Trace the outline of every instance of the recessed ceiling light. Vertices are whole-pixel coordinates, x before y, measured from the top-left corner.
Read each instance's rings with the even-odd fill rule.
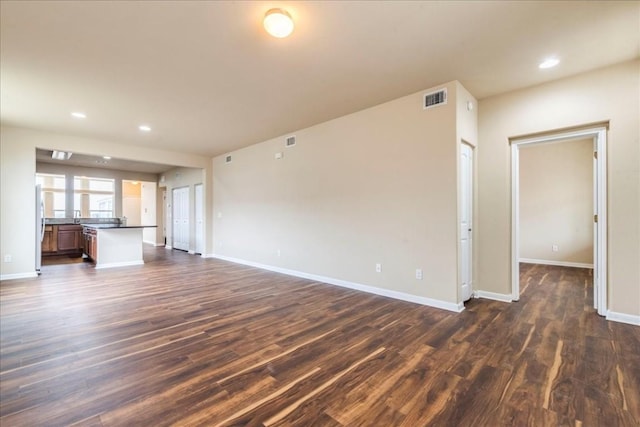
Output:
[[[145,132],[149,132],[151,131],[151,127],[147,125],[140,125],[139,128],[139,130]]]
[[[539,68],[542,69],[546,69],[551,68],[559,64],[559,59],[555,58],[548,58],[543,61],[543,62],[539,64]]]
[[[103,156],[103,159],[108,160],[112,159],[111,158],[110,156]]]
[[[67,152],[55,150],[53,150],[51,157],[56,160],[69,160],[72,155],[72,153],[71,152]]]
[[[263,23],[265,30],[271,35],[277,38],[284,38],[290,35],[294,28],[294,24],[290,14],[285,9],[274,8],[266,12]]]
[[[71,115],[72,116],[75,118],[81,119],[85,119],[87,117],[85,113],[81,112],[72,112]]]

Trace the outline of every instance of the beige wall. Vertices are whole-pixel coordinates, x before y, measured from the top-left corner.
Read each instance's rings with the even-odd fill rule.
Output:
[[[456,82],[447,83],[449,98],[447,105],[423,111],[421,92],[296,132],[297,145],[285,149],[285,135],[232,153],[232,163],[225,164],[223,155],[214,159],[214,243],[216,255],[244,260],[456,304],[458,300],[457,281],[457,173]],[[414,275],[417,268],[423,269],[424,278],[418,281]],[[380,274],[375,271],[376,263],[383,265]],[[282,152],[284,157],[277,161],[274,154]]]
[[[548,144],[539,144],[520,147],[519,157],[520,212],[520,257],[526,259],[566,263],[593,264],[593,143],[592,138]],[[551,250],[553,245],[557,246],[558,251]]]
[[[479,219],[476,237],[479,242],[479,264],[478,286],[481,290],[504,294],[511,293],[510,268],[510,214],[511,210],[510,189],[510,155],[509,138],[546,131],[583,125],[596,122],[609,121],[608,142],[608,175],[609,255],[608,260],[609,310],[636,316],[640,314],[640,136],[640,61],[636,60],[534,87],[481,100],[479,107],[479,138],[482,144],[478,151],[479,185]]]
[[[206,177],[211,177],[211,162],[209,158],[177,152],[153,149],[106,141],[7,126],[1,126],[0,131],[0,274],[5,278],[35,274],[35,196],[36,148],[61,150],[92,155],[102,155],[106,153],[114,157],[126,159],[178,165],[188,167],[203,168]],[[205,184],[206,195],[211,191],[211,185]],[[5,255],[11,255],[12,262],[5,262]],[[206,244],[209,249],[211,236],[206,236]],[[210,221],[210,215],[205,220]]]

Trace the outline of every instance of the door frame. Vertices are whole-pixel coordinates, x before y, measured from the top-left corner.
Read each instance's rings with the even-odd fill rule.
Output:
[[[519,263],[520,226],[519,219],[519,150],[521,146],[555,142],[560,142],[582,138],[592,138],[594,142],[595,152],[593,184],[594,204],[594,221],[597,214],[597,221],[594,225],[594,305],[599,315],[606,316],[608,305],[607,266],[607,142],[608,123],[588,126],[584,128],[530,136],[518,137],[510,139],[511,151],[511,262],[512,300],[517,302],[520,298]]]
[[[194,244],[194,253],[199,254],[203,256],[205,251],[204,246],[204,187],[202,183],[194,184],[194,225],[195,229]]]

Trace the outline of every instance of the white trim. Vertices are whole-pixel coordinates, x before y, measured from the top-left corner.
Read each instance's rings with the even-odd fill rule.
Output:
[[[596,142],[597,160],[596,158],[597,181],[595,190],[598,196],[594,208],[595,212],[598,216],[598,221],[595,228],[598,243],[594,253],[595,272],[594,285],[598,287],[598,305],[597,310],[600,315],[605,316],[608,312],[608,302],[607,298],[608,294],[608,266],[607,262],[608,256],[607,229],[608,225],[607,210],[607,136],[606,128],[600,128],[597,133]]]
[[[474,298],[481,298],[504,302],[512,302],[512,295],[508,294],[503,294],[485,291],[478,290],[474,292]]]
[[[161,243],[157,243],[153,241],[143,240],[143,243],[146,244],[150,245],[154,247],[156,247],[165,246],[165,245]]]
[[[622,313],[615,312],[611,311],[607,311],[606,318],[607,320],[619,322],[633,325],[640,326],[640,315],[633,315]]]
[[[596,162],[596,173],[594,177],[594,194],[597,195],[593,208],[598,215],[598,221],[595,225],[594,242],[595,253],[594,264],[594,303],[597,307],[598,314],[605,316],[607,312],[607,296],[608,292],[607,277],[607,211],[606,162],[607,144],[606,135],[607,129],[605,125],[598,125],[593,127],[575,131],[562,132],[550,135],[510,139],[511,149],[511,265],[512,299],[517,302],[520,293],[519,276],[519,182],[519,147],[526,145],[566,141],[579,138],[592,138],[596,143],[596,150],[598,154]]]
[[[193,250],[188,250],[187,253],[191,255],[194,255],[195,253],[195,251]]]
[[[519,262],[522,263],[539,264],[546,265],[559,266],[580,268],[584,268],[593,269],[594,265],[586,263],[580,263],[564,261],[544,260],[538,259],[520,258]]]
[[[512,202],[511,213],[511,248],[512,256],[511,263],[512,301],[518,301],[520,296],[519,269],[519,217],[519,152],[517,144],[511,144],[511,198]]]
[[[16,279],[33,278],[38,277],[38,274],[35,272],[29,272],[25,273],[17,273],[0,275],[0,280],[4,281],[5,280],[12,280]]]
[[[173,249],[171,245],[169,245],[165,244],[165,249],[166,249],[170,250]]]
[[[122,267],[138,265],[143,265],[145,261],[139,260],[137,261],[120,262],[112,263],[98,264],[94,267],[97,269],[111,268],[118,267]]]
[[[262,269],[287,275],[316,281],[369,293],[418,304],[442,309],[459,313],[464,310],[464,303],[453,303],[405,293],[371,286],[328,277],[263,264],[215,254],[206,256],[218,259]]]

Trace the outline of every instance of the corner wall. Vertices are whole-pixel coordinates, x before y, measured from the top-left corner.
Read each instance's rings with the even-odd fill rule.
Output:
[[[457,307],[457,172],[456,81],[435,88],[448,87],[449,99],[447,105],[424,110],[422,106],[424,91],[289,134],[296,136],[296,146],[285,148],[286,135],[231,153],[231,163],[225,163],[225,155],[214,158],[214,244],[216,256],[329,278],[382,290],[439,301]],[[423,279],[416,279],[417,268],[423,269]],[[376,273],[376,264],[381,264],[381,271]]]

